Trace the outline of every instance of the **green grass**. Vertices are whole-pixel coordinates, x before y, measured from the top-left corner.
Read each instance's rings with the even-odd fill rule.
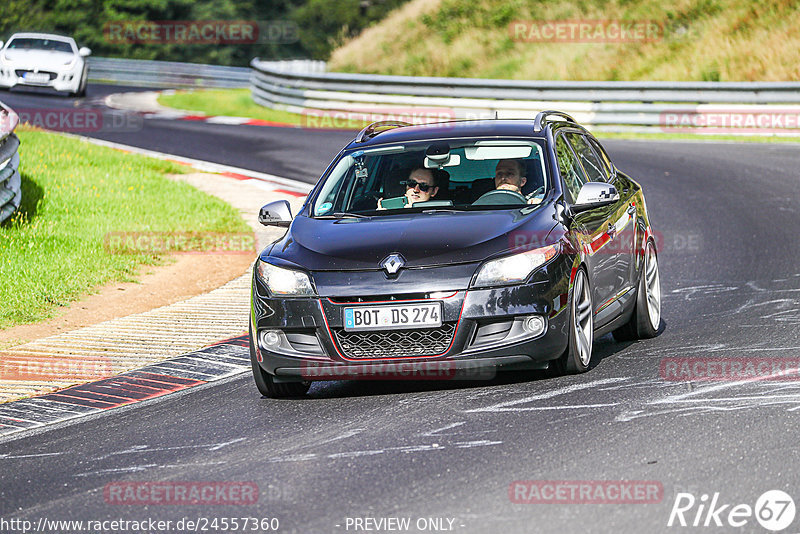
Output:
[[[338,128],[358,130],[367,125],[364,121],[352,120],[332,116],[319,118],[261,106],[252,101],[249,88],[234,89],[177,91],[173,94],[161,94],[158,98],[158,102],[162,105],[182,110],[209,115],[243,117],[312,128]]]
[[[297,125],[301,124],[302,115],[281,110],[276,110],[258,105],[252,99],[248,88],[236,89],[177,91],[173,94],[161,94],[158,99],[161,104],[169,107],[211,115],[246,117],[263,120]]]
[[[248,89],[229,89],[225,90],[202,90],[177,93],[173,95],[160,95],[159,102],[163,105],[213,115],[229,115],[221,111],[228,102],[242,100],[246,98],[248,102],[242,102],[240,106],[231,109],[231,116],[247,117],[291,124],[309,126],[309,119],[303,119],[301,115],[259,106],[251,101]],[[596,132],[597,138],[616,139],[675,140],[752,142],[765,143],[800,143],[800,137],[757,136],[713,135],[670,133],[610,133]],[[366,125],[356,121],[352,121],[343,125],[339,124],[336,126],[356,130]]]
[[[616,133],[594,132],[595,137],[601,140],[605,139],[650,140],[656,141],[673,140],[710,142],[717,142],[760,143],[800,143],[800,137],[773,136],[737,135],[711,134],[706,135],[700,134],[658,133]]]
[[[165,173],[183,173],[179,166],[169,162],[129,154],[58,135],[20,127],[18,134],[22,143],[20,149],[23,199],[20,210],[0,228],[0,328],[40,321],[51,316],[55,309],[81,297],[101,285],[117,281],[134,281],[140,266],[162,264],[165,258],[152,253],[116,254],[104,249],[104,239],[110,232],[249,232],[235,208],[186,184],[167,179]]]

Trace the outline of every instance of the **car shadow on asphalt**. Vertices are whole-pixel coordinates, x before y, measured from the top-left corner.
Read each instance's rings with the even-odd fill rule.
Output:
[[[462,380],[458,379],[440,380],[422,380],[418,379],[398,380],[358,380],[322,381],[313,383],[307,396],[299,398],[309,400],[348,397],[362,397],[457,390],[467,390],[496,387],[545,381],[553,381],[554,387],[564,385],[561,381],[553,377],[545,370],[532,370],[530,371],[511,371],[499,372],[491,378],[480,380]],[[595,340],[589,373],[604,362],[641,341],[616,341],[610,333]],[[662,320],[659,335],[666,329],[666,323]]]
[[[59,92],[50,87],[19,86],[16,86],[11,89],[5,89],[5,91],[0,92],[0,96],[4,94],[18,94],[28,96],[61,97],[59,98],[66,99],[73,98],[71,95],[65,92]]]

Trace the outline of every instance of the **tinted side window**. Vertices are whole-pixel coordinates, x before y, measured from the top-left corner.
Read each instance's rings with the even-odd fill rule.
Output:
[[[594,149],[595,152],[599,157],[605,168],[607,174],[610,176],[614,174],[613,165],[610,159],[605,151],[599,143],[599,142],[590,136],[586,136],[589,143]]]
[[[581,187],[588,181],[580,164],[576,156],[563,135],[558,135],[555,142],[556,155],[560,174],[564,182],[566,189],[565,193],[569,202],[574,203],[577,198]]]
[[[576,133],[568,133],[567,136],[572,146],[580,160],[586,172],[589,181],[595,181],[605,182],[608,178],[603,165],[593,151],[583,136]]]

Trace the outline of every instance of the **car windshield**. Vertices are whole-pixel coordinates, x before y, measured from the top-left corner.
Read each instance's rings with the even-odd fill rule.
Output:
[[[542,146],[533,140],[478,140],[473,139],[415,143],[379,147],[352,151],[342,156],[327,177],[315,199],[312,212],[314,217],[332,217],[344,214],[378,216],[420,212],[433,209],[456,210],[514,209],[536,206],[541,203],[551,184],[544,162]]]
[[[39,50],[60,52],[69,53],[73,52],[71,45],[67,42],[59,40],[39,38],[14,38],[8,45],[8,49],[13,50]]]

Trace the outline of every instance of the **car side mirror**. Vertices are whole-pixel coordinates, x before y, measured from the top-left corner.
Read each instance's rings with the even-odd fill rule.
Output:
[[[4,42],[1,39],[0,41],[0,49],[4,48],[3,47]]]
[[[575,213],[611,204],[619,200],[619,193],[613,185],[603,182],[587,182],[580,189],[577,200],[570,207],[572,212]]]
[[[78,52],[81,57],[86,57],[90,56],[92,52],[90,48],[86,47],[81,47]]]
[[[267,226],[289,227],[292,220],[291,209],[288,201],[284,200],[278,200],[263,206],[260,210],[258,220],[262,225]]]

